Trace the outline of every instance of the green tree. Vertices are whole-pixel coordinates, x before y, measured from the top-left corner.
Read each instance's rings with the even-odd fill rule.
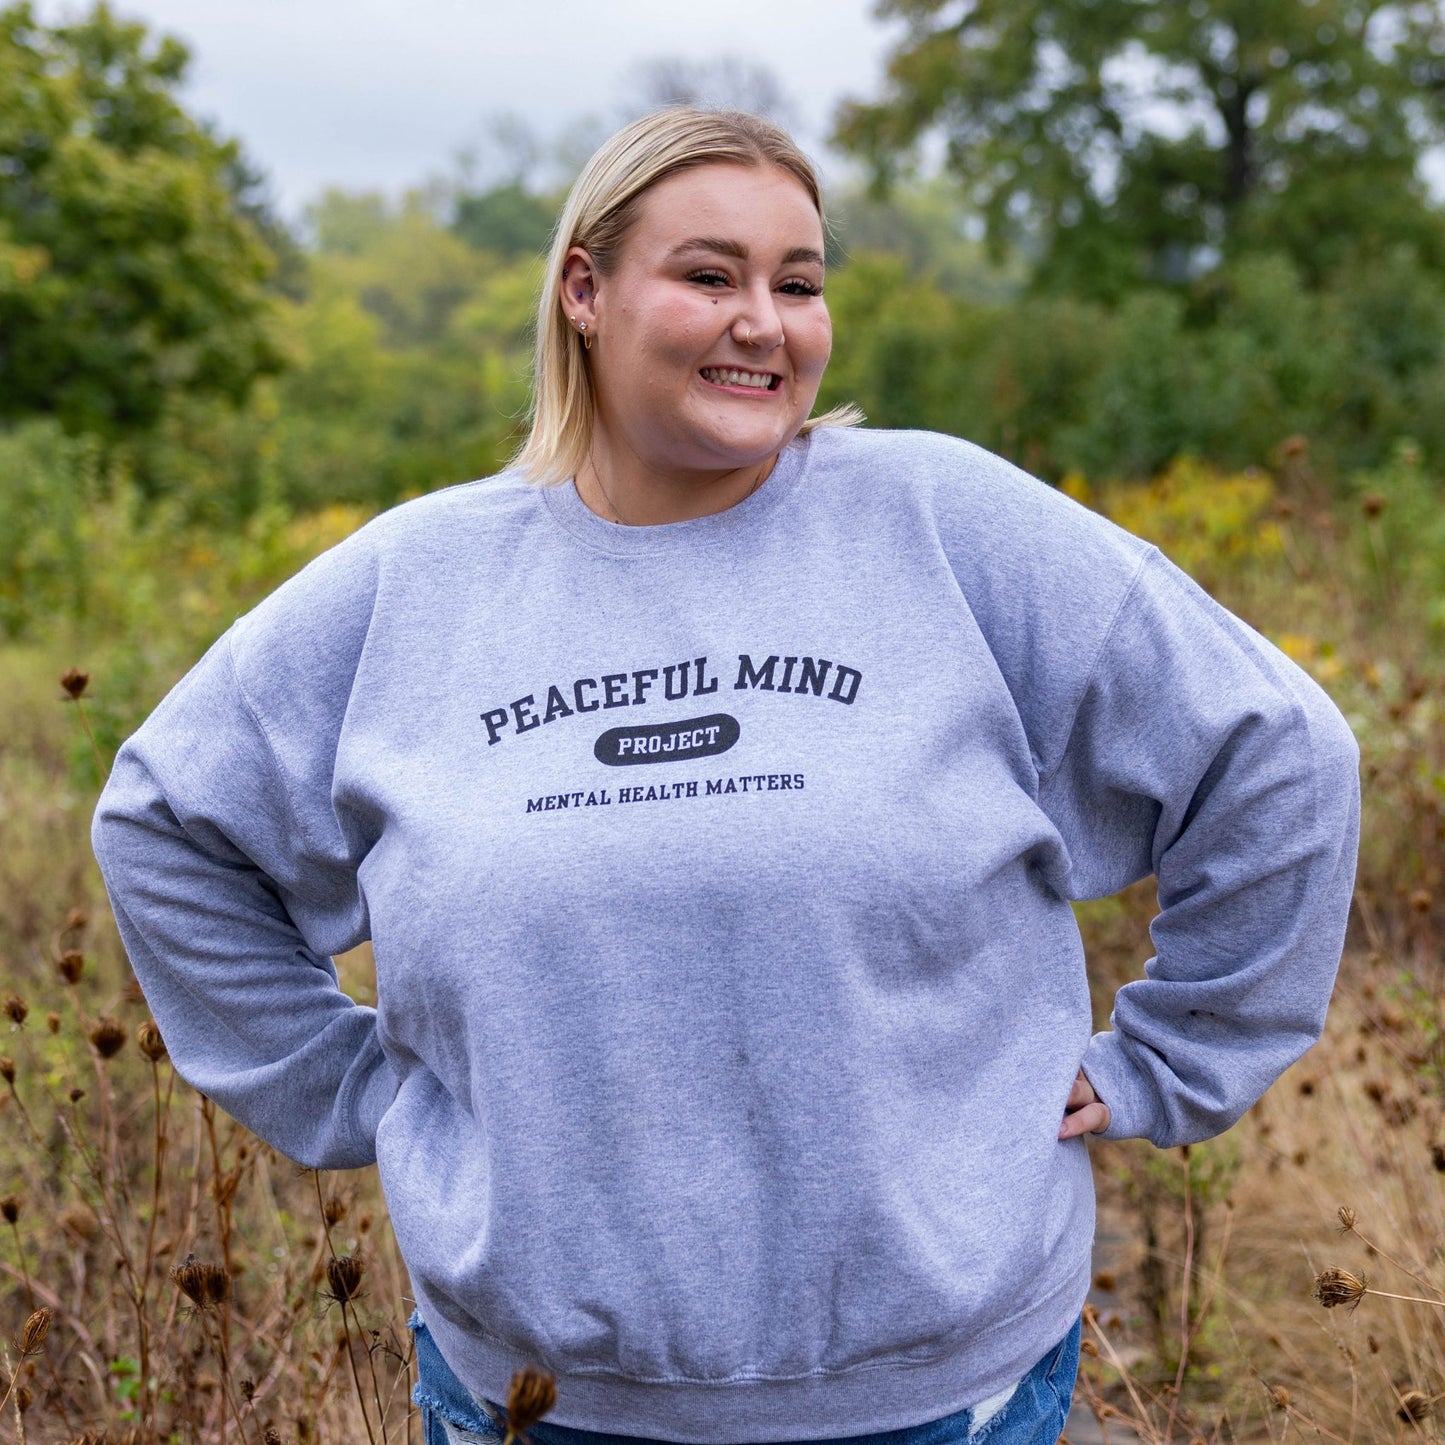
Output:
[[[1016,257],[1006,267],[993,264],[986,254],[977,220],[961,203],[957,185],[945,177],[935,177],[923,183],[897,187],[884,197],[855,184],[828,198],[829,268],[846,265],[854,254],[865,252],[894,254],[904,261],[915,280],[927,279],[947,293],[981,301],[1004,300],[1017,294],[1028,278]]]
[[[171,396],[214,395],[240,402],[257,376],[279,368],[267,285],[275,260],[262,235],[266,219],[239,149],[190,117],[175,98],[189,62],[186,48],[173,38],[152,39],[142,25],[118,19],[104,3],[76,22],[47,29],[24,3],[0,9],[0,421],[51,414],[68,429],[115,439],[154,428]]]
[[[1144,281],[1179,286],[1220,262],[1264,244],[1284,251],[1313,285],[1348,260],[1405,242],[1431,267],[1445,266],[1445,223],[1431,203],[1417,165],[1424,150],[1445,139],[1445,15],[1438,0],[981,0],[879,0],[878,14],[905,27],[888,63],[884,95],[873,103],[849,102],[839,113],[836,136],[885,186],[926,136],[942,134],[948,165],[986,220],[988,240],[996,256],[1017,245],[1033,260],[1035,284],[1112,298]]]
[[[388,505],[408,494],[495,472],[514,448],[526,399],[531,330],[540,266],[536,257],[512,263],[472,249],[438,219],[421,191],[390,204],[378,197],[332,191],[322,198],[309,217],[321,249],[311,257],[309,293],[301,304],[284,308],[291,366],[281,380],[262,389],[273,401],[273,415],[255,420],[238,450],[263,455],[269,485],[286,504],[307,509],[333,501]],[[238,475],[229,489],[246,496],[250,482]]]
[[[509,260],[543,254],[547,249],[559,206],[554,200],[540,196],[515,181],[485,191],[459,194],[456,199],[451,229],[471,247]]]

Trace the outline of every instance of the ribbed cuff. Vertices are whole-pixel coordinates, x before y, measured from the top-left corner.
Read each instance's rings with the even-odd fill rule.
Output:
[[[1082,1061],[1083,1070],[1098,1097],[1109,1108],[1110,1120],[1108,1128],[1091,1136],[1110,1140],[1133,1138],[1153,1138],[1158,1121],[1151,1100],[1140,1086],[1138,1074],[1130,1065],[1113,1030],[1094,1034],[1087,1046]]]

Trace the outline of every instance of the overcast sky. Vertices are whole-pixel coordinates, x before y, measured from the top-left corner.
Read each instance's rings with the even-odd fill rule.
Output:
[[[817,156],[833,108],[842,96],[876,93],[891,29],[871,18],[872,0],[727,0],[726,5],[700,5],[688,0],[113,0],[115,11],[185,39],[193,54],[187,105],[242,142],[252,160],[267,172],[282,213],[294,219],[306,201],[327,185],[395,191],[453,169],[456,152],[485,142],[487,118],[506,111],[521,116],[544,137],[554,136],[580,115],[615,112],[629,67],[662,56],[709,62],[728,56],[769,67],[795,105],[799,139]],[[70,0],[40,0],[36,14],[47,23],[88,8]]]

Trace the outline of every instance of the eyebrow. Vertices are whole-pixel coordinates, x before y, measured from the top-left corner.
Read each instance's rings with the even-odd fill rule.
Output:
[[[732,256],[740,260],[748,260],[749,250],[739,242],[723,238],[707,237],[695,237],[681,243],[669,253],[674,257],[689,253],[702,252]],[[782,259],[782,265],[810,262],[821,266],[825,264],[823,255],[811,247],[795,247],[786,252]]]

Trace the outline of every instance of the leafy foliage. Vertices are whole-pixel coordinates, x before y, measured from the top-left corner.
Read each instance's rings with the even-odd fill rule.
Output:
[[[0,10],[0,337],[0,418],[53,414],[69,429],[112,437],[141,432],[155,425],[171,396],[208,393],[242,401],[256,375],[275,370],[280,360],[271,332],[266,284],[274,262],[234,187],[245,174],[235,143],[221,142],[189,117],[174,97],[187,69],[187,51],[173,39],[150,42],[142,26],[120,21],[102,4],[84,19],[49,30],[38,25],[28,3]]]
[[[15,4],[0,16],[0,425],[0,565],[0,632],[25,636],[54,618],[93,619],[100,605],[83,560],[129,536],[253,546],[288,519],[339,505],[365,514],[419,492],[489,474],[505,464],[524,428],[539,251],[558,204],[540,141],[514,126],[498,132],[510,162],[481,190],[472,171],[394,201],[377,194],[328,191],[307,212],[304,249],[273,222],[239,151],[190,119],[175,100],[186,53],[99,8],[86,19],[48,31]],[[1178,457],[1197,457],[1234,475],[1275,462],[1288,438],[1307,437],[1321,485],[1346,494],[1362,468],[1437,509],[1445,440],[1445,267],[1402,220],[1417,201],[1387,188],[1345,226],[1306,206],[1322,230],[1305,256],[1285,220],[1261,233],[1245,224],[1209,271],[1182,279],[1142,263],[1152,245],[1100,191],[1100,227],[1059,230],[1047,252],[1026,226],[1000,263],[990,258],[976,192],[947,174],[875,195],[847,186],[831,200],[829,300],[836,342],[819,405],[857,400],[876,426],[933,428],[970,437],[1056,484],[1074,473],[1102,482],[1167,476]],[[1116,81],[1116,55],[1158,56],[1231,20],[1224,2],[1173,8],[1098,0],[1064,16],[1040,0],[1017,10],[1041,26],[1030,49],[1014,10],[898,1],[909,30],[894,62],[893,105],[927,52],[935,86],[963,86],[952,67],[966,38],[973,68],[1031,63],[1071,36]],[[1370,37],[1334,0],[1235,16],[1237,37],[1295,25],[1311,9],[1337,62],[1343,34]],[[1362,210],[1333,148],[1299,149],[1290,205],[1318,190]],[[656,84],[763,85],[751,70],[723,67],[696,73],[654,68]],[[1412,438],[1422,475],[1412,483],[1390,462],[1399,438]],[[1429,49],[1432,33],[1419,15],[1395,44]],[[955,113],[910,111],[917,135]],[[1246,108],[1265,134],[1273,114],[1262,98]],[[1272,170],[1239,213],[1275,194]],[[1050,171],[1041,162],[1015,179],[1042,187]],[[1144,177],[1152,142],[1130,130]],[[1002,122],[987,144],[1007,148],[1015,132]],[[1397,236],[1388,245],[1363,238],[1362,224]],[[962,29],[923,45],[951,14]],[[1434,73],[1424,61],[1406,79],[1418,89]],[[1273,97],[1299,59],[1257,93]],[[1328,92],[1355,114],[1339,75]],[[266,282],[273,252],[284,274]]]
[[[1404,242],[1433,268],[1445,261],[1445,232],[1418,176],[1418,160],[1445,136],[1445,19],[1438,5],[1353,0],[1089,0],[882,0],[879,15],[902,21],[905,33],[890,57],[884,97],[843,107],[835,135],[886,183],[924,135],[942,133],[949,167],[986,219],[988,238],[997,255],[1018,244],[1034,259],[1038,284],[1112,300],[1139,284],[1182,285],[1217,262],[1265,245],[1285,252],[1314,284],[1355,257]]]
[[[516,183],[508,183],[485,192],[465,194],[458,197],[452,228],[469,246],[509,260],[536,256],[546,251],[558,208],[554,203]]]

